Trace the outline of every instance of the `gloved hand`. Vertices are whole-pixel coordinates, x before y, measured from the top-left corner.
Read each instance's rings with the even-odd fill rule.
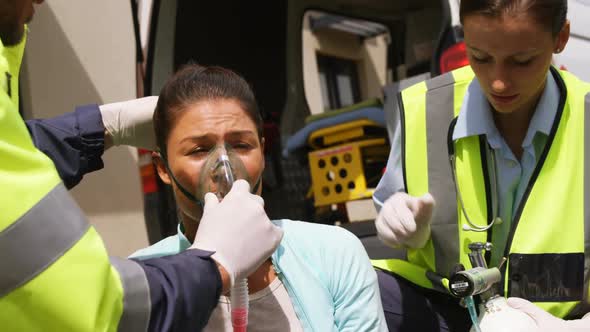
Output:
[[[413,197],[403,192],[398,192],[385,201],[376,220],[377,235],[382,242],[392,247],[405,247],[417,249],[424,247],[430,236],[430,224],[435,204],[434,198],[428,193],[420,197]]]
[[[487,301],[484,306],[479,308],[484,310],[480,310],[479,322],[480,332],[525,332],[536,328],[536,322],[527,314],[519,310],[513,308],[508,305],[506,298],[498,296],[492,298]],[[473,332],[477,331],[473,326],[470,331]]]
[[[508,305],[514,309],[522,311],[531,317],[535,322],[537,327],[528,331],[521,331],[524,332],[555,332],[553,331],[567,332],[590,331],[590,318],[587,314],[584,318],[576,320],[564,320],[556,317],[538,307],[533,303],[521,298],[513,297],[507,300]]]
[[[227,195],[220,203],[213,193],[207,193],[204,198],[205,202],[203,215],[200,221],[193,245],[190,247],[215,252],[212,257],[216,262],[225,268],[229,275],[232,287],[235,280],[248,277],[252,273],[267,259],[272,255],[282,239],[283,231],[271,223],[263,208],[264,203],[261,197],[250,193],[250,184],[244,180],[237,180]]]
[[[110,135],[115,146],[122,145],[127,145],[154,151],[156,148],[155,136],[152,121],[154,111],[158,100],[158,96],[151,96],[132,100],[101,105],[99,107],[106,133]]]

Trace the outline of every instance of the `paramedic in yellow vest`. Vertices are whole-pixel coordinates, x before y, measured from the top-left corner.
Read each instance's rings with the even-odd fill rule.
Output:
[[[589,303],[590,231],[590,85],[551,66],[552,55],[563,51],[569,37],[570,23],[566,20],[567,0],[463,0],[460,4],[460,16],[464,31],[464,40],[470,65],[408,88],[400,94],[400,128],[394,137],[386,171],[374,194],[374,201],[380,210],[376,223],[379,238],[388,245],[400,249],[400,259],[376,261],[384,310],[390,331],[467,331],[471,325],[467,312],[449,292],[449,277],[459,270],[459,262],[467,269],[472,268],[468,255],[472,243],[491,243],[494,247],[484,256],[488,267],[500,266],[501,278],[496,293],[509,298],[508,305],[532,317],[536,331],[590,331]]]
[[[206,206],[192,249],[178,255],[139,262],[108,257],[100,237],[88,223],[62,183],[51,160],[35,147],[16,106],[18,97],[18,74],[24,46],[25,23],[32,19],[34,5],[44,2],[39,0],[0,0],[0,287],[0,330],[6,331],[198,331],[204,327],[221,294],[229,289],[235,279],[247,276],[273,253],[281,239],[282,232],[272,224],[264,212],[260,199],[251,194],[247,183],[237,182],[223,202]],[[223,239],[241,239],[232,242]]]

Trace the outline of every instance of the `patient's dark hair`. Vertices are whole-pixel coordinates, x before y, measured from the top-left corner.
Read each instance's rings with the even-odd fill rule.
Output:
[[[478,14],[493,17],[499,17],[504,14],[509,14],[528,13],[541,25],[548,28],[555,38],[563,27],[566,20],[567,10],[567,0],[462,0],[460,4],[460,16],[461,22],[464,22],[465,17],[472,14]]]
[[[237,101],[255,125],[260,140],[262,136],[262,120],[253,91],[243,77],[228,69],[216,66],[207,67],[195,64],[187,64],[182,67],[169,79],[161,90],[153,118],[157,145],[164,156],[166,152],[166,142],[171,128],[174,124],[177,115],[191,105],[202,101],[226,99]]]

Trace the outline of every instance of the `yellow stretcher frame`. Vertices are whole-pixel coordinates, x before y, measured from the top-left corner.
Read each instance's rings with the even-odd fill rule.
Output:
[[[373,121],[366,119],[361,119],[317,130],[310,135],[308,139],[308,143],[311,148],[317,150],[325,147],[357,139],[362,139],[365,135],[365,127],[382,127],[381,125]],[[318,144],[318,142],[322,142],[324,144]]]
[[[314,204],[316,207],[346,202],[352,200],[368,198],[372,196],[374,189],[367,188],[367,184],[364,172],[362,149],[373,146],[380,146],[386,144],[386,138],[374,138],[347,143],[324,149],[313,151],[309,153],[309,165],[311,173],[312,183],[312,189],[314,197]]]

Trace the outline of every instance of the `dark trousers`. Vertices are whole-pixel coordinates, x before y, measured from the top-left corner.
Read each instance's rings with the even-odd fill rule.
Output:
[[[394,274],[377,269],[377,273],[383,307],[388,328],[390,332],[403,332],[407,331],[418,332],[469,331],[471,323],[467,310],[459,305],[459,300],[450,296],[420,287]]]

